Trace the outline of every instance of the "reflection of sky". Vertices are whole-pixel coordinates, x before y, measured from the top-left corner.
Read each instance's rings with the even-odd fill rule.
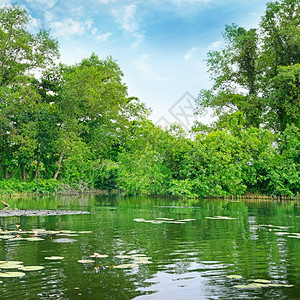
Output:
[[[61,60],[65,63],[72,63],[77,62],[94,52],[102,58],[111,55],[117,60],[125,74],[125,81],[129,88],[129,96],[136,96],[153,109],[152,120],[157,121],[161,116],[173,122],[175,118],[168,111],[188,90],[195,98],[201,88],[206,88],[210,86],[204,61],[207,51],[217,49],[222,45],[222,33],[226,24],[236,23],[247,28],[257,26],[260,16],[264,13],[267,0],[254,0],[250,1],[240,0],[147,0],[140,1],[124,0],[71,0],[17,0],[18,4],[28,8],[33,18],[31,22],[31,30],[43,25],[47,28],[51,28],[51,33],[60,42]],[[0,3],[16,2],[14,0],[1,0]]]

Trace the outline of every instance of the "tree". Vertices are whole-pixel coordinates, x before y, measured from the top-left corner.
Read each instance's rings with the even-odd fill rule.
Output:
[[[260,25],[262,49],[261,57],[262,73],[262,80],[266,80],[264,89],[267,90],[269,79],[275,77],[278,73],[278,67],[283,66],[288,66],[294,64],[300,63],[300,4],[298,0],[279,0],[281,1],[270,2],[267,4],[267,8],[265,14],[262,18]]]
[[[225,47],[219,51],[213,51],[208,53],[207,65],[214,84],[210,90],[201,90],[196,103],[198,113],[201,114],[205,108],[213,108],[217,116],[223,118],[238,111],[243,112],[247,127],[252,126],[258,127],[262,125],[281,131],[285,129],[286,125],[298,121],[298,115],[299,97],[297,93],[299,86],[297,66],[300,60],[300,13],[299,0],[281,0],[268,3],[265,14],[262,18],[259,30],[252,29],[247,30],[234,24],[230,26],[226,26],[224,35]],[[284,99],[284,93],[287,93],[287,99]],[[292,109],[291,104],[296,106]]]
[[[271,92],[269,97],[267,100],[269,108],[269,121],[276,130],[277,131],[282,132],[286,129],[287,125],[295,124],[296,126],[300,127],[300,64],[297,64],[289,66],[282,66],[278,68],[278,74],[272,79],[271,86]]]
[[[0,9],[0,86],[10,85],[18,76],[22,76],[27,72],[33,69],[44,68],[53,62],[58,56],[58,42],[50,38],[49,31],[42,29],[36,34],[30,33],[27,29],[30,17],[27,11],[15,5],[11,6],[4,6],[4,8]]]
[[[259,126],[261,111],[261,101],[258,95],[259,91],[259,87],[257,79],[258,71],[257,61],[258,53],[258,36],[255,29],[246,30],[245,28],[233,24],[230,26],[226,26],[223,36],[226,44],[225,48],[219,51],[212,51],[208,52],[207,64],[209,72],[213,81],[213,86],[211,90],[202,90],[199,95],[197,101],[198,113],[204,108],[210,107],[214,109],[217,115],[230,114],[237,111],[243,112],[247,125]]]

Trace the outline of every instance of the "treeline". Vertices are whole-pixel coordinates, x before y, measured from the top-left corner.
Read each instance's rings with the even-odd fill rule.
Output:
[[[212,89],[200,91],[196,104],[198,115],[207,108],[213,109],[218,117],[216,122],[208,126],[196,122],[191,132],[185,132],[177,123],[165,129],[156,126],[148,119],[149,111],[137,98],[128,97],[126,85],[122,81],[123,74],[115,60],[110,57],[103,59],[94,54],[74,65],[54,64],[59,56],[58,44],[45,29],[34,35],[27,31],[29,12],[15,5],[0,9],[0,177],[0,189],[2,193],[23,192],[54,192],[71,189],[120,189],[130,194],[149,194],[174,195],[186,197],[242,195],[246,193],[257,193],[275,196],[298,197],[300,190],[300,104],[299,92],[300,70],[300,48],[299,3],[295,0],[283,0],[269,3],[258,29],[247,30],[234,24],[226,27],[224,35],[225,47],[219,51],[209,52],[207,62],[213,82]],[[33,71],[42,73],[39,77],[29,74]]]

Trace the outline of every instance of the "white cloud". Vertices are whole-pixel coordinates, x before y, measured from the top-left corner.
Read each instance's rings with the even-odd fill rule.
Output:
[[[222,41],[216,41],[214,42],[208,46],[208,50],[212,50],[218,48],[222,45]]]
[[[55,35],[59,36],[70,35],[74,35],[74,34],[78,35],[82,35],[86,30],[88,26],[86,23],[76,21],[70,18],[66,19],[65,19],[62,21],[51,22],[50,27],[53,31]]]
[[[115,17],[116,21],[116,22],[120,24],[125,33],[129,33],[130,34],[135,38],[135,42],[131,45],[134,47],[138,45],[144,38],[144,32],[139,30],[139,25],[137,21],[137,15],[136,17],[137,9],[137,5],[135,4],[131,4],[119,9],[113,9],[111,14]]]
[[[27,3],[30,4],[37,6],[41,8],[44,8],[45,9],[54,7],[57,2],[57,0],[27,0]]]
[[[97,3],[104,4],[109,4],[114,2],[117,0],[96,0]]]
[[[133,62],[133,64],[136,70],[137,70],[141,77],[146,78],[151,81],[157,82],[159,83],[164,82],[169,80],[169,78],[164,76],[158,75],[156,71],[154,69],[152,65],[148,61],[150,58],[151,57],[147,54],[143,54],[137,59]]]
[[[170,3],[174,5],[182,5],[186,4],[190,5],[195,4],[204,4],[212,2],[216,2],[216,0],[150,0],[155,4],[162,4],[168,2],[166,3]]]
[[[198,49],[197,47],[192,47],[194,48],[189,49],[187,53],[186,53],[184,57],[186,59],[184,60],[189,60],[194,54]]]
[[[111,13],[115,16],[117,21],[125,31],[133,33],[134,32],[138,29],[138,25],[136,22],[135,13],[136,15],[137,6],[136,4],[132,4],[130,5],[123,7],[125,8],[118,9],[114,9]]]
[[[108,33],[99,34],[96,36],[96,40],[99,41],[107,41],[112,34],[111,32],[106,32]]]
[[[9,0],[1,0],[0,8],[3,8],[5,6],[11,5],[11,1]]]

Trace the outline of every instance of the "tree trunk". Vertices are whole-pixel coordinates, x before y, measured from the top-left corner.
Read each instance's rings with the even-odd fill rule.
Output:
[[[35,169],[34,179],[38,179],[39,178],[39,174],[40,160],[37,161],[36,171]]]
[[[10,178],[13,178],[17,172],[20,166],[18,165],[11,175],[10,174]]]
[[[60,155],[58,162],[58,168],[56,172],[53,177],[53,179],[57,179],[57,177],[58,177],[61,166],[62,161],[64,154],[65,153],[61,152]]]
[[[22,168],[22,172],[21,170],[22,175],[22,179],[25,181],[27,181],[27,175],[25,167],[27,166],[23,165]]]

